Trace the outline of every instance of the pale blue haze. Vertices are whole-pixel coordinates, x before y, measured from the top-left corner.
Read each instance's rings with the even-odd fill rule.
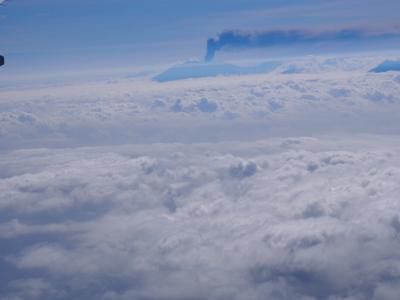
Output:
[[[17,0],[8,2],[0,9],[0,33],[1,39],[0,50],[7,58],[6,70],[11,73],[33,73],[47,71],[69,71],[106,68],[146,66],[171,63],[204,56],[207,39],[227,29],[253,30],[268,30],[272,28],[313,28],[347,26],[371,27],[378,26],[396,26],[400,2],[392,0],[382,1],[375,0],[325,1],[308,0],[304,1],[265,1],[257,0],[187,1],[179,0],[165,1],[161,0],[139,1],[117,0],[112,1],[100,0]]]

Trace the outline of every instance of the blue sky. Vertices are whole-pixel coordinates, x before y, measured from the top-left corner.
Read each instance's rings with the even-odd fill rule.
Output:
[[[263,30],[274,28],[317,28],[331,26],[380,26],[396,24],[400,7],[400,2],[395,0],[380,1],[376,0],[343,0],[325,1],[307,0],[303,1],[281,0],[232,0],[207,0],[199,1],[177,0],[149,0],[145,1],[125,0],[11,0],[0,8],[0,34],[1,38],[0,51],[7,57],[7,65],[4,69],[12,73],[53,71],[62,70],[71,71],[79,69],[130,67],[172,63],[194,57],[204,56],[207,39],[226,29]]]

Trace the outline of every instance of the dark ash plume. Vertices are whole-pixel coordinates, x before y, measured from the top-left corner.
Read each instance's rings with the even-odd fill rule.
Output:
[[[315,32],[316,31],[298,30],[277,30],[254,32],[246,32],[235,30],[230,30],[222,32],[216,37],[208,39],[207,44],[207,52],[205,58],[206,61],[210,61],[214,58],[217,51],[224,49],[251,48],[259,48],[277,46],[286,46],[294,44],[310,44],[319,42],[336,41],[352,41],[363,40],[371,38],[400,37],[400,33],[398,31],[378,32],[349,28],[351,29],[345,29]]]

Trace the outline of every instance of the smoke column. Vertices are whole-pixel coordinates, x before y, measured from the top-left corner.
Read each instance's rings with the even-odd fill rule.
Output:
[[[303,30],[277,30],[254,32],[246,32],[235,30],[230,30],[222,32],[216,37],[208,39],[207,44],[207,52],[205,58],[206,61],[212,61],[217,51],[224,49],[251,48],[259,48],[277,46],[286,46],[294,44],[310,44],[319,42],[336,41],[357,41],[375,38],[396,37],[400,37],[400,33],[397,31],[379,32],[349,28],[351,29],[345,29],[325,31],[316,32]]]

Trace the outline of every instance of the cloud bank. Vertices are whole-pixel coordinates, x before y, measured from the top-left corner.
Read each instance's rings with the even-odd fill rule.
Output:
[[[0,184],[1,300],[126,299],[270,299],[282,300],[351,299],[397,299],[400,286],[400,205],[398,200],[400,173],[400,145],[398,140],[374,136],[353,138],[323,139],[308,138],[274,139],[249,143],[230,143],[187,145],[163,144],[116,147],[48,150],[44,149],[17,151],[2,155],[0,163]]]
[[[206,61],[211,61],[215,56],[216,52],[225,49],[260,48],[279,46],[288,46],[296,44],[313,44],[321,42],[348,41],[359,41],[393,37],[400,37],[398,30],[380,31],[373,31],[364,29],[346,28],[346,29],[321,31],[293,30],[277,30],[250,32],[235,30],[228,30],[221,33],[216,37],[208,39],[207,44],[207,52],[205,58]]]
[[[400,93],[400,76],[392,72],[375,74],[367,71],[382,61],[382,57],[338,58],[310,57],[300,61],[285,62],[269,74],[193,79],[159,83],[147,78],[128,78],[97,82],[30,87],[26,85],[2,88],[0,99],[0,300],[185,300],[189,299],[364,300],[397,300],[400,289],[400,185],[400,144],[399,135]]]
[[[306,59],[285,62],[269,74],[192,79],[160,83],[144,78],[132,78],[88,83],[31,88],[27,87],[3,89],[0,95],[0,149],[15,149],[27,147],[60,147],[105,145],[126,143],[167,142],[194,142],[265,138],[273,136],[296,136],[322,133],[337,132],[398,133],[400,129],[398,125],[400,85],[395,73],[376,74],[367,72],[382,61],[382,57],[350,58],[335,58],[311,57]]]

